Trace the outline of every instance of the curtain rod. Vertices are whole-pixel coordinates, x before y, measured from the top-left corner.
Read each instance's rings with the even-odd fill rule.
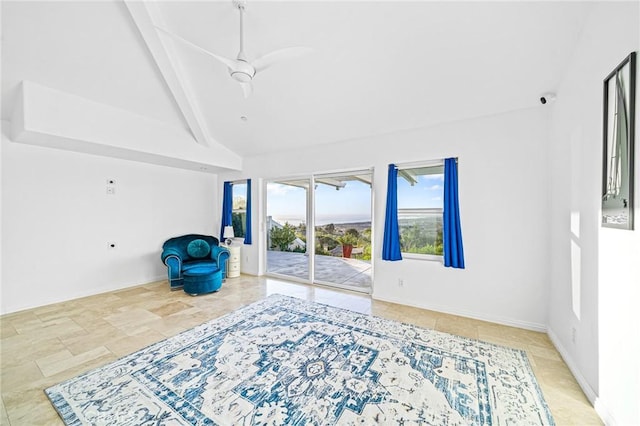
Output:
[[[443,159],[432,160],[418,161],[398,163],[393,163],[398,167],[402,168],[423,167],[428,167],[438,165],[444,165],[445,158],[441,158]],[[458,161],[458,157],[446,157],[449,158],[455,158],[456,164]]]

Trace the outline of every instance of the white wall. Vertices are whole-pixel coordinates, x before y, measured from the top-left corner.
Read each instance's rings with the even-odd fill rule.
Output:
[[[216,234],[213,225],[219,221],[217,203],[217,179],[215,175],[22,144],[9,141],[5,135],[9,123],[3,121],[2,156],[2,295],[1,314],[166,278],[166,270],[160,259],[161,245],[169,237],[190,232]],[[116,179],[116,195],[106,195],[106,178]],[[116,250],[108,250],[106,244],[111,241],[118,243]]]
[[[541,330],[545,329],[548,292],[547,145],[548,108],[541,107],[484,118],[451,123],[430,128],[366,138],[299,151],[245,158],[245,174],[220,174],[220,181],[248,177],[253,179],[290,176],[308,173],[374,167],[374,224],[375,230],[374,297],[391,301],[496,321]],[[466,266],[465,270],[445,269],[441,263],[416,260],[393,262],[382,261],[380,251],[384,221],[387,164],[451,157],[459,156],[459,186]],[[244,247],[243,271],[255,274],[261,273],[259,236],[264,237],[264,227],[258,222],[264,220],[263,206],[259,205],[261,184],[254,185],[254,245]],[[399,277],[404,280],[404,287],[397,286]]]
[[[549,303],[549,333],[600,414],[608,424],[640,424],[640,317],[637,312],[640,305],[640,186],[639,133],[636,129],[636,202],[636,231],[600,228],[600,209],[602,158],[602,80],[632,51],[638,51],[640,46],[640,11],[638,2],[597,3],[587,22],[571,63],[558,89],[558,99],[553,112],[550,158],[551,186],[551,283]],[[575,344],[572,340],[572,327],[576,329]],[[636,120],[640,113],[639,103],[636,107]]]

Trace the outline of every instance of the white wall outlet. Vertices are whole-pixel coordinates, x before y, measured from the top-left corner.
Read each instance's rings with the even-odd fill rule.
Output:
[[[109,242],[107,243],[107,247],[109,250],[113,250],[117,248],[117,246],[116,242]]]
[[[106,191],[107,195],[115,195],[115,187],[109,186],[107,186]]]
[[[399,278],[398,281],[398,285],[399,287],[403,287],[404,286],[404,282],[403,279]]]
[[[573,344],[575,344],[577,339],[576,340],[577,335],[577,331],[575,327],[572,327],[571,330],[571,339]]]

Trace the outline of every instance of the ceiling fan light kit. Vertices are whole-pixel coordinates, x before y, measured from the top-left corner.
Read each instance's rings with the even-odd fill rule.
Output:
[[[250,64],[246,63],[242,64],[243,61],[238,60],[238,67],[235,69],[229,69],[230,74],[233,79],[241,83],[250,83],[255,75],[255,70]]]
[[[263,71],[277,62],[309,53],[313,49],[304,47],[293,47],[276,50],[252,61],[247,60],[244,51],[244,47],[243,14],[247,4],[246,0],[233,0],[233,5],[239,10],[240,18],[240,48],[236,59],[232,59],[220,56],[213,53],[163,28],[156,26],[157,29],[175,39],[203,53],[205,53],[227,66],[230,76],[241,85],[245,98],[248,98],[252,91],[252,83],[253,79],[257,73]]]

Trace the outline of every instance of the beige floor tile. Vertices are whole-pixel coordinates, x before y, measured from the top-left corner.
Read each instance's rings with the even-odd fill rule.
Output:
[[[81,312],[77,312],[69,315],[69,318],[73,320],[86,330],[90,330],[93,328],[98,328],[106,325],[109,323],[103,318],[112,312],[105,313],[104,310],[100,309],[85,307]]]
[[[478,339],[487,342],[502,346],[511,347],[509,348],[524,350],[526,351],[530,346],[525,342],[521,342],[516,340],[510,339],[505,339],[498,336],[489,335],[483,334],[478,330]]]
[[[44,392],[45,389],[73,378],[92,370],[98,368],[105,366],[112,362],[113,362],[120,358],[110,352],[106,355],[104,355],[83,363],[76,365],[52,375],[40,378],[39,380],[32,382],[29,386],[23,387],[26,389],[38,389]]]
[[[130,334],[135,334],[135,330],[136,330],[147,322],[154,321],[161,318],[161,317],[146,310],[139,308],[135,308],[107,316],[104,319],[115,327]]]
[[[563,362],[561,357],[559,353],[554,348],[544,347],[540,347],[536,345],[527,345],[526,349],[529,354],[533,356],[554,361]]]
[[[105,293],[101,294],[89,296],[83,298],[77,299],[77,303],[87,309],[92,309],[108,307],[113,306],[111,305],[125,302],[125,300],[118,296],[113,293]]]
[[[554,348],[548,336],[544,333],[507,326],[503,326],[496,324],[485,323],[477,326],[480,338],[488,339],[492,337],[497,337],[506,340],[510,340],[542,347]]]
[[[561,389],[553,385],[540,384],[555,421],[559,425],[601,425],[602,422],[580,389],[572,387],[568,389]]]
[[[180,300],[179,303],[182,303],[189,308],[194,308],[194,307],[202,309],[221,308],[226,307],[226,304],[222,302],[218,299],[214,299],[209,295],[204,295],[195,297],[189,296],[189,299],[185,300]],[[170,315],[179,313],[181,312],[175,312],[168,315]]]
[[[171,321],[176,325],[174,326],[178,326],[185,330],[208,321],[214,318],[214,317],[198,308],[194,308],[182,311],[164,318]]]
[[[105,356],[108,357],[113,354],[108,349],[103,346],[100,346],[88,351],[74,356],[69,350],[64,350],[35,361],[45,377],[51,376],[77,366],[88,364],[95,360]]]
[[[55,308],[55,304],[52,308],[51,304],[46,311],[36,312],[37,317],[44,322],[50,322],[54,321],[58,319],[66,319],[81,314],[87,309],[81,306],[73,304],[69,304],[65,306],[64,305],[64,309]]]
[[[410,318],[409,323],[423,328],[435,329],[436,327],[437,319],[432,317],[426,316],[422,316],[424,317],[417,316],[419,317]]]
[[[168,282],[165,280],[160,280],[162,281],[157,281],[140,285],[139,287],[141,287],[152,291],[156,291],[160,288],[165,289],[170,289]]]
[[[18,348],[19,347],[14,346],[13,350],[4,353],[1,360],[1,365],[3,369],[19,366],[27,361],[35,361],[52,353],[61,351],[66,349],[65,345],[61,342],[59,338],[54,338],[41,341],[42,342],[35,342],[30,339]]]
[[[166,280],[7,315],[1,317],[0,359],[2,363],[2,395],[4,407],[0,415],[0,421],[19,425],[62,424],[43,392],[45,388],[111,362],[118,358],[273,294],[283,294],[429,328],[525,350],[547,401],[558,425],[584,425],[599,424],[599,419],[565,364],[545,334],[371,299],[364,294],[244,275],[239,278],[226,280],[220,292],[194,297],[180,291],[170,291]]]
[[[15,356],[19,356],[26,351],[35,344],[37,344],[46,340],[42,339],[39,343],[39,341],[35,341],[28,336],[17,334],[1,340],[0,348],[3,356],[0,359],[4,359],[4,355],[5,356],[10,356],[10,358],[14,358]]]
[[[106,325],[95,328],[90,331],[85,331],[70,336],[66,336],[59,339],[66,349],[68,349],[74,356],[91,350],[102,345],[106,342],[128,336],[125,332],[116,328],[105,322]]]
[[[141,349],[142,348],[165,339],[167,337],[157,331],[145,327],[140,333],[130,336],[122,337],[114,341],[107,343],[106,346],[109,351],[119,357],[122,357]]]
[[[62,337],[73,334],[79,331],[83,331],[83,328],[74,321],[68,318],[61,318],[63,317],[44,322],[39,320],[29,321],[16,328],[18,333],[29,338],[33,341],[38,341],[55,337]]]
[[[45,315],[48,313],[52,313],[56,316],[60,316],[56,314],[67,311],[69,311],[81,305],[77,302],[82,299],[75,299],[52,304],[42,306],[34,308],[31,311],[38,316]]]
[[[9,425],[9,422],[7,413],[5,408],[4,403],[2,398],[0,398],[0,425]]]
[[[187,305],[187,304],[180,301],[175,301],[163,304],[157,307],[158,308],[149,309],[150,312],[160,317],[164,317],[173,314],[177,313],[186,309],[188,309],[192,306]]]
[[[545,358],[545,359],[534,356],[539,362],[536,362],[536,375],[540,377],[540,380],[543,380],[554,383],[564,390],[572,386],[576,387],[578,386],[576,381],[566,364],[561,360],[552,360]]]
[[[144,287],[144,285],[139,285],[141,286],[136,286],[114,291],[111,293],[123,297],[132,297],[142,295],[146,295],[153,291]]]
[[[474,339],[478,339],[478,333],[477,326],[470,325],[468,321],[464,321],[456,319],[452,319],[447,317],[442,317],[437,320],[435,329],[440,331],[465,337]]]
[[[42,372],[38,367],[35,361],[26,361],[18,365],[2,369],[0,373],[1,381],[0,379],[2,393],[9,390],[22,390],[31,386],[33,382],[35,382],[43,378]]]
[[[30,322],[34,320],[38,320],[38,318],[33,310],[27,310],[5,315],[2,316],[1,323],[6,323],[4,322],[11,324],[15,328],[20,327],[22,324]]]
[[[162,334],[165,338],[176,335],[185,330],[184,327],[169,318],[161,318],[161,319],[144,324],[150,329]]]
[[[44,393],[41,389],[29,389],[24,391],[3,393],[3,399],[5,402],[7,412],[11,425],[62,425],[63,423],[55,410]]]
[[[17,332],[14,326],[8,321],[0,321],[0,339],[4,339],[17,335]]]

